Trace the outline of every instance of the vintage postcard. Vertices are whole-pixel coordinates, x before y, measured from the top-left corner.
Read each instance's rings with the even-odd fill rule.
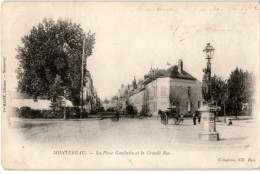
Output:
[[[2,167],[6,169],[242,169],[259,168],[260,163],[259,144],[260,137],[259,106],[259,3],[255,2],[2,2],[1,29],[2,127]]]

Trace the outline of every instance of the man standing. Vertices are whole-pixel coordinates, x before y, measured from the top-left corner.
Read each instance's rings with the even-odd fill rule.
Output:
[[[117,121],[119,121],[120,113],[119,115],[119,111],[120,110],[116,109],[116,115]]]
[[[183,124],[184,117],[183,113],[182,115],[181,113],[181,120],[180,120]]]
[[[199,125],[201,120],[201,115],[197,110],[198,120]]]
[[[194,112],[193,115],[193,125],[196,125],[196,112]]]

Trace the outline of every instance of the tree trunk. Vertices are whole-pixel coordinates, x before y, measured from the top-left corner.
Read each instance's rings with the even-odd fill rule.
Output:
[[[236,102],[235,111],[235,117],[237,121],[238,118],[238,104]]]
[[[64,107],[64,120],[66,120],[67,119],[66,114],[66,104]]]

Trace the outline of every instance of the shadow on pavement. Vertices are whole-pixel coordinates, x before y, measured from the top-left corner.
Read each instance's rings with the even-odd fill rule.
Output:
[[[30,129],[38,127],[44,127],[49,126],[55,124],[53,123],[23,123],[15,125],[14,124],[13,128],[23,128]]]
[[[232,140],[245,140],[249,137],[240,137],[238,138],[227,138],[229,139],[220,138],[219,141],[223,141]]]

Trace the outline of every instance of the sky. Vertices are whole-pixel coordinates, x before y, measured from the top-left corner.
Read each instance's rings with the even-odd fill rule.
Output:
[[[183,69],[201,81],[203,76],[202,69],[206,67],[205,53],[202,51],[208,42],[216,49],[212,61],[212,73],[227,79],[232,71],[237,67],[255,73],[259,78],[259,8],[258,3],[248,3],[244,2],[234,3],[226,3],[222,2],[214,3],[161,3],[157,2],[149,3],[124,3],[120,2],[114,3],[111,2],[95,3],[74,2],[58,3],[11,2],[2,4],[2,57],[6,57],[8,79],[7,77],[7,86],[8,90],[13,90],[17,87],[16,70],[18,66],[18,62],[15,58],[17,53],[16,49],[21,43],[21,38],[29,33],[32,27],[36,25],[45,18],[62,19],[72,19],[74,22],[79,23],[85,32],[91,31],[96,34],[96,42],[92,55],[88,57],[88,63],[87,67],[92,75],[94,86],[99,96],[102,100],[106,98],[110,99],[114,95],[116,95],[121,85],[131,83],[134,77],[138,80],[148,73],[151,67],[156,68],[163,69],[167,68],[166,62],[176,65],[179,59],[183,59]]]

